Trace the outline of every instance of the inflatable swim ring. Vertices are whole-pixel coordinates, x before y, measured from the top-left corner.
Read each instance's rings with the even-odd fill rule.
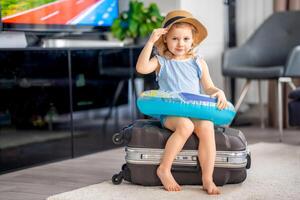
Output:
[[[137,103],[139,110],[144,114],[158,119],[162,115],[187,117],[200,119],[212,121],[216,125],[229,125],[233,119],[236,113],[234,108],[232,104],[228,101],[228,105],[224,110],[219,110],[216,106],[217,98],[213,98],[207,95],[197,95],[188,93],[180,92],[165,92],[158,90],[150,90],[142,93],[138,99]]]

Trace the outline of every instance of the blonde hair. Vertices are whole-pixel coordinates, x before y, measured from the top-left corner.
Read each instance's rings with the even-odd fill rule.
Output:
[[[173,55],[169,50],[167,46],[166,42],[161,42],[156,48],[157,51],[159,55],[163,56],[169,59],[171,59]],[[179,27],[186,26],[190,27],[192,31],[193,38],[194,40],[195,35],[197,30],[196,29],[192,24],[184,22],[177,22],[179,23],[175,23],[168,29],[171,29],[173,27]],[[194,48],[194,44],[191,49],[188,53],[189,56],[194,57],[195,55]],[[165,37],[167,36],[163,36],[161,37]]]

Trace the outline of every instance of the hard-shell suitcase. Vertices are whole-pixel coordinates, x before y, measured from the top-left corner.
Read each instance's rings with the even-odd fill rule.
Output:
[[[166,142],[171,133],[169,130],[162,128],[159,121],[155,120],[138,120],[113,136],[113,141],[118,144],[125,143],[126,158],[125,156],[126,163],[122,167],[122,171],[112,177],[113,184],[120,184],[123,179],[132,183],[147,186],[153,186],[162,185],[156,174],[156,170],[160,162],[161,157],[163,153]],[[216,185],[220,186],[225,184],[238,183],[243,182],[247,177],[246,169],[250,169],[251,159],[249,148],[248,150],[246,140],[242,132],[236,129],[221,127],[215,127],[215,137],[217,150],[213,178]],[[198,138],[193,134],[187,141],[182,150],[176,157],[172,166],[172,173],[176,181],[182,185],[202,185],[201,174],[201,169],[199,165],[197,153],[198,145]]]

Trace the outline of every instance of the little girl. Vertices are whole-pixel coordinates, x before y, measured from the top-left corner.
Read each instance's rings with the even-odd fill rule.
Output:
[[[207,36],[206,28],[188,12],[183,10],[176,10],[168,13],[163,23],[163,28],[155,29],[149,39],[139,56],[136,66],[136,71],[142,74],[148,74],[155,70],[160,90],[167,91],[186,92],[196,94],[200,94],[202,91],[207,94],[218,98],[217,105],[219,109],[224,109],[227,104],[226,98],[223,91],[217,88],[212,82],[206,62],[198,56],[194,55],[193,49]],[[195,133],[199,139],[198,155],[202,173],[202,177],[203,189],[209,194],[219,194],[221,190],[213,183],[213,174],[216,151],[214,132],[214,124],[210,121],[183,117],[167,116],[161,118],[162,125],[173,132],[166,144],[163,157],[157,170],[157,174],[161,181],[164,187],[168,191],[180,191],[181,189],[171,173],[171,169],[172,163],[178,153],[180,152],[188,138]],[[150,58],[152,50],[155,45],[159,55]]]

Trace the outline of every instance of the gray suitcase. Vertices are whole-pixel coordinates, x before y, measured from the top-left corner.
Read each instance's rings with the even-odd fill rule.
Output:
[[[164,148],[166,142],[171,133],[169,130],[162,128],[159,121],[155,120],[137,120],[132,124],[113,136],[114,143],[119,144],[126,144],[125,150],[127,154],[125,158],[126,162],[122,167],[122,171],[112,177],[113,184],[120,184],[123,179],[132,183],[147,186],[153,186],[162,185],[156,174],[156,170],[159,164]],[[250,152],[247,146],[246,140],[242,132],[236,129],[221,127],[215,127],[215,135],[217,152],[213,177],[215,183],[219,186],[226,184],[239,183],[244,181],[247,175],[246,170],[250,168],[251,162]],[[202,185],[201,174],[201,169],[199,165],[197,153],[198,143],[198,138],[193,134],[188,140],[184,146],[182,151],[176,156],[172,166],[172,173],[176,181],[182,185]]]

